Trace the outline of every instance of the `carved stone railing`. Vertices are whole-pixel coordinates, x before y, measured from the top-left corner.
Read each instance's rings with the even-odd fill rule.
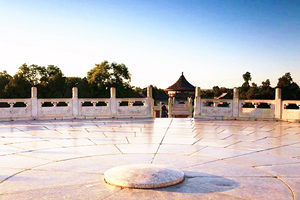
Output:
[[[72,99],[62,99],[59,98],[55,99],[38,99],[37,104],[38,102],[38,118],[46,118],[53,119],[51,118],[57,119],[72,118]]]
[[[31,98],[25,99],[0,99],[0,120],[4,121],[11,120],[46,119],[60,119],[83,118],[124,118],[128,117],[132,118],[137,117],[153,117],[153,112],[154,102],[152,98],[152,87],[147,87],[147,98],[116,98],[116,93],[115,88],[111,88],[111,98],[78,98],[78,92],[77,88],[73,88],[72,93],[72,98],[64,98],[42,99],[37,99],[37,90],[34,86],[31,91]],[[119,105],[123,102],[127,102],[127,105]]]
[[[84,118],[94,118],[109,117],[111,116],[110,99],[108,98],[102,98],[98,99],[92,98],[94,99],[83,98],[85,99],[79,99],[79,116],[83,117]]]
[[[117,106],[117,114],[118,116],[129,117],[141,117],[145,116],[152,117],[153,115],[152,110],[153,108],[152,103],[153,105],[152,99],[144,98],[118,98],[117,100],[116,98]]]
[[[154,117],[154,100],[153,102],[151,87],[147,87],[147,98],[116,98],[116,93],[115,88],[111,88],[111,98],[78,98],[78,93],[77,88],[73,88],[72,98],[64,98],[42,99],[37,99],[37,89],[33,87],[31,91],[31,98],[23,99],[0,99],[0,120],[16,120],[39,119],[59,119],[82,118],[129,118]],[[300,121],[300,100],[281,100],[281,90],[276,87],[275,99],[271,100],[240,100],[238,97],[238,91],[235,87],[234,92],[233,99],[200,99],[200,88],[197,86],[193,108],[191,98],[188,104],[181,106],[189,106],[187,112],[193,113],[194,118],[213,119],[244,119],[275,120]],[[169,98],[169,117],[173,117],[172,112],[178,112],[175,107],[170,106],[173,101]]]
[[[239,105],[239,117],[242,118],[264,119],[274,119],[275,117],[275,104],[276,104],[275,100],[240,100]]]
[[[300,101],[290,100],[286,100],[282,101],[282,119],[285,120],[299,121],[300,119]]]
[[[174,99],[173,98],[173,103],[174,101],[171,111],[172,109],[172,115],[169,117],[184,116],[192,117],[192,111],[193,107],[192,103],[192,99],[188,98],[187,101],[181,101],[183,100],[177,101]]]
[[[21,119],[19,120],[31,118],[32,114],[31,113],[31,99],[0,99],[0,119],[12,120],[17,119]]]
[[[200,103],[201,109],[201,116],[206,117],[214,117],[221,118],[219,117],[225,118],[229,118],[233,117],[233,113],[232,106],[233,102],[232,100],[222,99],[201,99]]]
[[[233,96],[233,100],[219,99],[200,99],[200,88],[197,86],[194,104],[194,118],[215,119],[246,119],[269,120],[277,120],[296,121],[300,121],[300,110],[299,108],[300,104],[299,100],[291,101],[293,100],[286,100],[282,101],[281,96],[281,89],[276,87],[275,99],[267,100],[240,100],[237,88],[234,88]]]

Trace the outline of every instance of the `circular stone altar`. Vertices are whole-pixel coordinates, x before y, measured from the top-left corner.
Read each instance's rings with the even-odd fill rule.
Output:
[[[104,174],[104,179],[106,183],[117,186],[131,188],[138,188],[142,189],[149,188],[157,188],[169,186],[174,185],[183,181],[184,179],[184,174],[182,171],[161,165],[147,164],[135,164],[133,165],[128,165],[118,166],[107,170]]]

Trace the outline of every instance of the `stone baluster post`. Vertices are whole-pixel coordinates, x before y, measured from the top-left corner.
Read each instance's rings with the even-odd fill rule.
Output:
[[[149,112],[148,117],[154,117],[154,101],[152,93],[152,86],[148,86],[147,89],[147,99],[149,108]]]
[[[77,87],[73,87],[72,90],[72,112],[73,118],[77,118],[79,116],[80,112],[80,108],[78,96],[78,89]]]
[[[168,102],[168,117],[171,118],[172,118],[172,114],[173,102],[173,98],[171,97],[169,97]]]
[[[234,119],[235,119],[239,117],[239,93],[238,88],[234,88],[233,91],[233,96],[232,115]]]
[[[110,87],[110,102],[109,104],[111,113],[111,117],[113,118],[117,117],[117,109],[118,105],[117,105],[118,103],[116,97],[116,88],[112,87],[111,89]]]
[[[31,115],[33,120],[34,118],[34,120],[38,118],[38,108],[39,110],[37,95],[37,89],[36,87],[32,87],[31,90]]]
[[[162,102],[160,102],[159,105],[159,116],[161,119],[162,115]]]
[[[275,93],[275,119],[280,120],[282,117],[282,105],[281,92],[281,88],[276,88]]]
[[[187,108],[190,114],[189,113],[189,117],[192,117],[193,113],[193,105],[192,98],[190,97],[188,97],[188,107]]]
[[[199,118],[201,115],[201,102],[200,91],[200,87],[196,87],[195,89],[195,93],[194,108],[194,118]]]

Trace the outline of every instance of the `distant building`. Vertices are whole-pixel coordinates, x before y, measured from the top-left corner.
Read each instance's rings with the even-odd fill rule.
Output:
[[[169,117],[192,117],[193,109],[193,102],[195,95],[195,86],[194,86],[187,81],[182,72],[181,76],[179,78],[174,84],[164,90],[168,93],[169,99],[168,103]]]
[[[164,90],[167,92],[168,92],[169,97],[181,98],[194,97],[195,93],[195,86],[194,86],[187,81],[182,72],[181,76],[179,78],[174,84]]]

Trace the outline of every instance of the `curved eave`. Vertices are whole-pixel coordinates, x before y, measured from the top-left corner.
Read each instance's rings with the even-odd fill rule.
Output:
[[[183,74],[182,72],[182,74],[176,82],[172,85],[165,89],[165,91],[195,91],[195,86],[194,86],[187,81]]]
[[[195,87],[194,89],[190,88],[192,89],[181,88],[172,89],[174,88],[172,88],[168,88],[163,91],[191,91],[195,92]]]

